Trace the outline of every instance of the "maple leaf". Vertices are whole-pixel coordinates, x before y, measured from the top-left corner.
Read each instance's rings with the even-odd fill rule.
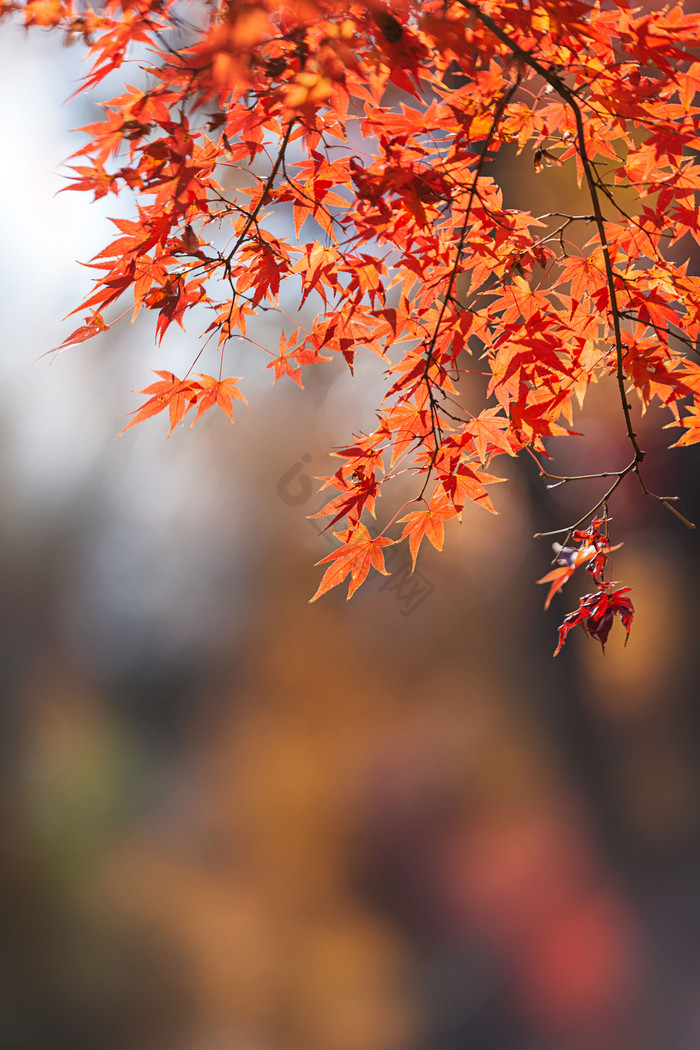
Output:
[[[134,414],[134,418],[120,431],[120,437],[132,427],[168,408],[170,421],[169,436],[188,410],[196,404],[198,395],[198,384],[191,381],[178,379],[174,374],[167,371],[155,371],[156,375],[160,376],[160,382],[152,384],[138,393],[152,395]]]
[[[442,487],[457,511],[461,513],[467,501],[472,501],[494,514],[497,513],[484,486],[505,480],[473,468],[461,462],[454,470],[444,471],[438,466],[438,474]]]
[[[611,592],[599,591],[581,597],[578,609],[567,615],[559,630],[559,641],[554,656],[558,654],[565,642],[570,631],[579,624],[589,636],[599,641],[604,651],[615,616],[619,615],[626,630],[625,644],[627,643],[634,615],[634,608],[630,599],[625,596],[631,589],[626,587]]]
[[[289,340],[283,331],[280,335],[279,355],[267,364],[266,368],[274,368],[273,386],[284,374],[288,376],[303,390],[303,386],[301,369],[298,364],[295,351],[289,349],[297,339],[298,330]]]
[[[407,523],[399,540],[409,539],[409,546],[412,558],[412,571],[415,571],[416,560],[422,540],[425,536],[436,550],[442,551],[444,543],[444,522],[457,516],[458,512],[445,494],[438,491],[431,501],[430,505],[423,509],[413,512],[398,520]]]
[[[502,451],[511,456],[516,455],[511,444],[504,432],[509,429],[509,421],[507,417],[501,414],[499,407],[486,409],[473,419],[469,425],[469,430],[473,433],[474,448],[482,463],[486,461],[488,454],[492,451]]]
[[[329,562],[333,563],[325,572],[317,591],[309,601],[315,601],[329,590],[343,582],[347,576],[351,576],[347,597],[349,599],[358,587],[363,583],[371,566],[384,575],[389,575],[384,564],[383,548],[394,543],[390,538],[380,536],[373,539],[364,525],[360,524],[352,531],[334,533],[342,543],[341,547],[315,564],[319,565]]]
[[[51,351],[51,353],[61,350],[71,345],[77,344],[95,336],[106,330],[109,326],[105,323],[101,314],[97,313],[91,317],[89,316],[85,318],[85,324],[81,326],[73,332],[58,346]]]
[[[247,405],[248,403],[245,397],[236,385],[243,377],[229,377],[222,380],[216,380],[204,374],[199,374],[201,394],[196,397],[196,402],[198,409],[197,413],[191,425],[192,428],[205,412],[215,405],[222,409],[233,425],[234,421],[232,407],[234,399],[239,400]]]
[[[333,515],[332,519],[326,528],[329,528],[343,517],[348,516],[348,523],[352,525],[358,522],[365,508],[373,515],[375,502],[377,494],[377,484],[373,475],[357,471],[358,477],[354,484],[347,484],[343,479],[341,483],[342,493],[331,501],[319,512],[309,517],[318,518]]]
[[[696,404],[692,409],[691,413],[681,418],[679,422],[672,422],[666,426],[682,426],[687,428],[681,438],[670,447],[681,447],[691,445],[700,442],[700,405]]]
[[[282,377],[286,375],[290,377],[301,389],[304,389],[303,385],[301,368],[296,365],[296,359],[294,355],[286,352],[282,352],[265,366],[268,368],[274,368],[274,374],[273,385]]]
[[[536,581],[538,584],[551,583],[544,605],[544,609],[547,610],[554,595],[560,591],[565,584],[574,574],[578,564],[572,562],[569,564],[564,564],[552,570],[543,577]],[[595,548],[589,547],[579,552],[575,552],[580,558],[579,564],[583,562],[587,557],[592,557],[595,553]]]

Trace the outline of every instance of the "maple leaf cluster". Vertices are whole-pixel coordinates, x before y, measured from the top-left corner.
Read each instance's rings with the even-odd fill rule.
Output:
[[[610,546],[608,534],[608,519],[595,517],[586,530],[572,530],[571,539],[579,547],[566,547],[555,543],[555,559],[559,567],[554,569],[537,582],[551,584],[544,607],[549,607],[552,598],[574,574],[580,566],[585,565],[588,573],[592,576],[597,588],[596,592],[582,596],[578,608],[566,616],[559,630],[559,640],[554,656],[559,653],[571,629],[579,624],[589,636],[598,640],[604,650],[615,616],[619,615],[626,630],[628,639],[635,610],[630,599],[625,596],[631,588],[613,588],[617,585],[605,578],[610,553],[623,545]]]
[[[414,564],[423,537],[441,550],[445,524],[476,504],[492,512],[493,460],[526,451],[542,463],[549,437],[572,434],[573,412],[598,380],[615,384],[631,460],[621,470],[602,463],[599,476],[615,478],[606,494],[574,527],[591,519],[627,475],[634,474],[647,493],[630,399],[662,405],[681,432],[676,446],[700,442],[700,281],[686,261],[700,239],[697,90],[700,85],[700,19],[678,4],[658,9],[615,0],[222,0],[188,6],[169,0],[106,0],[96,9],[68,0],[3,0],[2,15],[59,31],[86,48],[91,66],[79,90],[94,91],[137,53],[139,84],[102,103],[103,118],[81,129],[88,141],[72,156],[70,188],[101,198],[127,192],[135,197],[134,218],[113,220],[117,237],[92,260],[96,285],[80,308],[89,315],[62,345],[81,342],[112,326],[109,312],[122,298],[156,314],[157,341],[194,309],[211,312],[205,339],[220,355],[219,379],[159,372],[131,425],[167,408],[172,428],[193,408],[197,419],[216,404],[231,418],[239,380],[226,376],[227,353],[260,310],[279,312],[279,351],[264,350],[274,375],[303,385],[303,369],[340,356],[352,371],[357,354],[371,352],[385,362],[386,388],[373,431],[354,434],[325,485],[336,491],[323,513],[344,526],[316,596],[350,576],[350,595],[373,569],[385,573],[382,549],[408,540]],[[582,188],[587,204],[582,214],[506,207],[491,163],[503,151],[529,158],[535,173],[555,167]],[[400,519],[404,503],[373,537],[366,526],[387,483],[399,474],[415,478],[414,508]],[[604,645],[611,615],[631,619],[629,600],[605,591],[576,616]],[[670,497],[656,497],[681,518]]]

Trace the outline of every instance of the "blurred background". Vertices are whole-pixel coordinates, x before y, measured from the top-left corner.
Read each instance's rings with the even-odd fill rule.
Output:
[[[130,213],[128,203],[62,193],[61,163],[80,143],[68,130],[98,118],[84,98],[64,104],[82,70],[78,54],[48,36],[4,26],[0,41],[1,214],[2,244],[0,395],[0,661],[2,778],[0,782],[0,1047],[40,1050],[599,1050],[693,1050],[700,1045],[700,724],[697,668],[699,540],[628,481],[613,505],[614,576],[632,588],[637,612],[628,647],[616,625],[605,654],[579,631],[555,661],[556,626],[577,601],[576,583],[543,614],[544,589],[533,583],[550,568],[551,549],[531,535],[569,523],[597,498],[597,486],[546,490],[531,462],[497,464],[512,480],[494,490],[497,518],[475,508],[449,530],[446,553],[424,551],[412,580],[400,560],[346,603],[343,587],[309,606],[329,543],[307,517],[320,506],[312,476],[330,472],[326,450],[371,423],[382,368],[363,362],[354,384],[342,365],[309,377],[307,392],[271,380],[243,346],[230,359],[250,402],[233,429],[221,415],[167,437],[167,422],[159,418],[116,439],[153,368],[189,367],[200,335],[170,332],[161,351],[153,347],[153,319],[44,358],[80,321],[59,322],[90,288],[90,271],[79,267],[111,239],[108,217]],[[630,458],[612,386],[596,389],[580,428],[587,438],[556,454],[561,473],[605,469]],[[652,410],[640,423],[649,485],[681,496],[685,515],[700,520],[695,450],[663,451],[673,438]],[[533,193],[566,192],[561,170],[543,172]],[[507,204],[518,172],[503,168]]]

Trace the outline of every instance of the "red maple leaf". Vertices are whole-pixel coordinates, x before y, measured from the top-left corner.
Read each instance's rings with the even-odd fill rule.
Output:
[[[626,587],[611,592],[599,591],[581,597],[578,609],[567,615],[559,630],[559,641],[554,656],[559,653],[566,640],[569,633],[575,626],[580,625],[589,636],[598,640],[604,650],[615,617],[619,615],[626,630],[625,645],[628,639],[634,615],[634,608],[630,599],[624,596],[631,590]]]

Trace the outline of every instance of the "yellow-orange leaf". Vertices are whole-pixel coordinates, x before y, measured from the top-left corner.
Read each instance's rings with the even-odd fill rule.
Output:
[[[352,533],[348,531],[334,534],[344,542],[340,548],[315,564],[332,563],[326,571],[316,592],[310,600],[314,601],[331,589],[344,581],[349,574],[351,578],[347,598],[364,582],[371,566],[384,575],[390,575],[385,568],[382,548],[395,543],[390,539],[382,536],[373,539],[364,525],[359,524]]]

